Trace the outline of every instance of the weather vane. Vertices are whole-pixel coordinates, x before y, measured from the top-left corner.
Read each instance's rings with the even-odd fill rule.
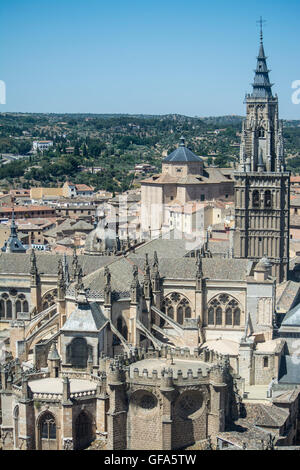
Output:
[[[262,16],[259,17],[261,18],[257,21],[257,25],[258,23],[260,27],[260,40],[262,44],[263,41],[263,24],[267,23],[266,22],[266,20],[263,20]]]

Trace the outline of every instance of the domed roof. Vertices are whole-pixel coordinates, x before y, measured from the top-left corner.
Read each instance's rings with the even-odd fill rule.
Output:
[[[185,146],[185,139],[181,136],[179,147],[166,157],[163,161],[163,163],[174,162],[197,162],[202,163],[203,161],[200,157],[195,154]]]

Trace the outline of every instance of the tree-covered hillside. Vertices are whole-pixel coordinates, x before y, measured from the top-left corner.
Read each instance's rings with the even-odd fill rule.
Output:
[[[177,115],[156,116],[134,115],[50,114],[27,114],[1,113],[0,118],[0,154],[20,154],[29,156],[17,162],[7,163],[3,157],[0,169],[2,186],[20,186],[27,187],[39,185],[55,186],[69,179],[77,183],[86,183],[101,189],[118,192],[138,184],[143,175],[137,178],[133,171],[137,163],[149,163],[160,172],[162,158],[176,147],[181,136],[185,137],[187,146],[197,154],[204,157],[207,165],[234,166],[238,157],[242,116],[227,116],[200,118]],[[286,121],[284,130],[289,168],[295,172],[300,170],[300,122]],[[35,154],[30,153],[33,140],[52,140],[55,144],[48,152]]]

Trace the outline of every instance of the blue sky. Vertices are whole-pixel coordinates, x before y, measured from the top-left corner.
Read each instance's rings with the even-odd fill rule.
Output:
[[[274,93],[279,95],[281,117],[300,119],[300,105],[291,104],[292,82],[300,79],[300,47],[299,28],[300,0],[231,1],[173,0],[109,0],[0,0],[0,79],[5,81],[7,89],[6,105],[0,105],[0,111],[35,112],[145,113],[150,114],[178,113],[193,116],[204,116],[230,114],[244,114],[243,99],[246,91],[250,91],[259,43],[259,30],[256,22],[261,15],[268,21],[264,30],[264,41]]]

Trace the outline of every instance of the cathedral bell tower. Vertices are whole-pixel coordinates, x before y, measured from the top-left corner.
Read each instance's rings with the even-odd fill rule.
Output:
[[[263,43],[262,25],[261,21],[259,53],[257,59],[252,93],[247,95],[245,99],[246,107],[246,118],[243,123],[241,140],[239,170],[235,174],[235,220],[234,257],[251,259],[258,262],[265,254],[272,263],[272,275],[276,277],[278,282],[286,280],[288,275],[289,255],[289,198],[290,174],[285,170],[284,151],[282,125],[278,117],[278,95],[273,96]]]

